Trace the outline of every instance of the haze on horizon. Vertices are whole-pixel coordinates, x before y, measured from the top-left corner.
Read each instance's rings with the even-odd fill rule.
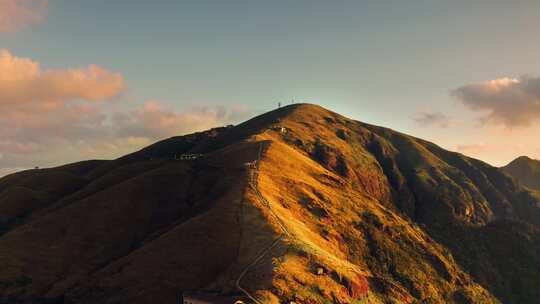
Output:
[[[435,142],[445,148],[478,158],[498,167],[521,155],[540,158],[540,143],[536,140],[540,131],[540,62],[536,59],[540,46],[535,30],[540,26],[540,3],[534,0],[496,1],[343,1],[339,2],[317,1],[122,1],[0,0],[0,176],[25,168],[52,166],[85,159],[118,157],[163,138],[241,121],[291,101],[315,103],[354,119],[391,128]]]

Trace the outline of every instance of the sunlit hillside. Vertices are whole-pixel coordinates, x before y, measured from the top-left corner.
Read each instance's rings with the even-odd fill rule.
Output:
[[[387,129],[358,122],[314,105],[294,104],[256,117],[242,124],[168,139],[116,160],[84,162],[51,169],[31,170],[3,177],[0,183],[0,303],[175,303],[181,293],[217,294],[263,303],[532,303],[539,297],[540,272],[540,199],[498,169],[480,161],[447,151],[429,142]]]

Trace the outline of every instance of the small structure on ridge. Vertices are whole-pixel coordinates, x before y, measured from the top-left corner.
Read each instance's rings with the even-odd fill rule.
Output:
[[[177,160],[195,160],[203,157],[203,154],[195,154],[186,153],[182,154],[175,154],[174,159]]]
[[[286,128],[282,126],[273,126],[269,129],[282,133],[287,133],[287,128]]]

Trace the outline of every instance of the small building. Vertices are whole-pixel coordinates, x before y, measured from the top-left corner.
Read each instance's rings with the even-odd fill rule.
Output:
[[[272,130],[282,133],[287,133],[287,128],[280,126],[275,126],[271,127],[271,129]]]
[[[183,154],[175,154],[175,160],[195,160],[200,158],[203,157],[203,154],[192,154],[187,153]]]
[[[182,297],[183,304],[245,304],[245,303],[240,296],[228,296],[210,293],[184,293]]]
[[[244,166],[251,169],[256,169],[257,162],[255,161],[252,161],[244,163]]]

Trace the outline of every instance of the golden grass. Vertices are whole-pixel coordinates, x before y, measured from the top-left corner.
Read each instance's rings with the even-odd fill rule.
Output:
[[[306,303],[406,303],[418,299],[428,300],[432,303],[446,303],[460,287],[455,285],[455,281],[470,282],[469,278],[439,244],[429,237],[420,227],[401,216],[386,204],[389,193],[388,181],[376,179],[374,187],[367,189],[370,185],[355,182],[349,178],[345,178],[316,161],[303,149],[294,144],[293,139],[300,138],[304,143],[314,140],[313,134],[332,141],[328,144],[338,147],[345,158],[363,162],[365,171],[375,171],[375,175],[384,175],[373,157],[351,148],[349,144],[338,139],[334,131],[315,124],[310,126],[299,122],[309,121],[309,117],[300,120],[293,112],[287,120],[281,120],[278,124],[291,130],[286,134],[267,129],[249,141],[267,143],[261,163],[258,183],[260,191],[270,205],[270,209],[252,196],[250,200],[261,212],[277,234],[284,234],[275,216],[284,224],[291,236],[284,239],[281,250],[273,253],[273,260],[267,259],[263,263],[273,263],[272,289],[258,289],[273,303],[276,299]],[[348,289],[358,276],[368,278],[370,285],[369,293],[355,299]],[[381,226],[371,232],[358,229],[354,225],[365,221],[364,214],[370,214],[381,222]],[[398,277],[390,277],[380,267],[388,267],[388,263],[399,263],[403,257],[405,262],[417,259],[414,263],[421,268],[414,270],[412,265],[397,265]],[[370,246],[384,246],[378,249],[396,256],[397,260],[385,262],[373,260]],[[465,288],[483,296],[489,304],[494,301],[484,289],[473,283],[467,283]],[[370,233],[375,233],[386,239],[375,241],[368,238]],[[324,275],[316,275],[315,267],[324,267]],[[373,172],[359,172],[368,180]],[[387,287],[380,289],[375,281],[383,282]],[[442,269],[447,272],[448,278],[440,278]],[[337,121],[339,129],[347,122]],[[351,242],[356,242],[356,252],[351,251],[354,246]],[[421,161],[434,162],[438,160],[431,159]],[[398,278],[408,278],[403,283]],[[354,258],[351,254],[365,258]],[[435,259],[439,266],[434,266]],[[399,258],[399,254],[407,255]]]

